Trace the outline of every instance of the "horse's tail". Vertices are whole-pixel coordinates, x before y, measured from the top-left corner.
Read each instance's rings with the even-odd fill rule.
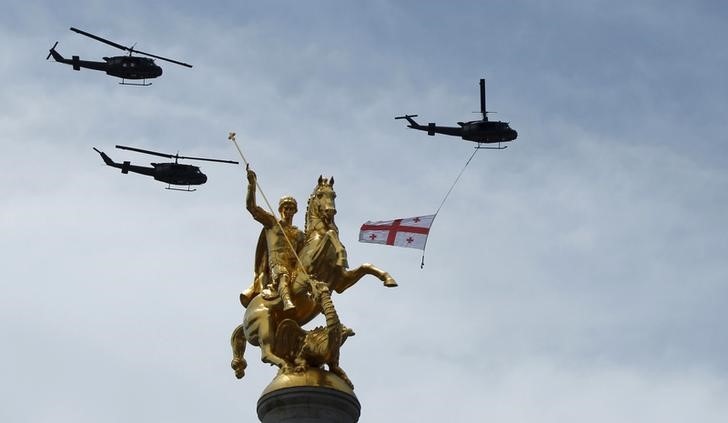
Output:
[[[240,380],[245,374],[245,368],[247,367],[247,363],[243,356],[245,352],[246,344],[246,340],[244,332],[244,324],[240,324],[233,332],[231,338],[231,343],[233,354],[233,358],[231,364],[231,366],[235,372],[235,376]]]

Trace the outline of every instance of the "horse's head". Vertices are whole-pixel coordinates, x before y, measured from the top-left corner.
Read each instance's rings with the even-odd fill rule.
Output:
[[[336,194],[333,188],[334,182],[334,178],[327,179],[320,176],[316,187],[313,194],[314,196],[313,201],[315,205],[318,216],[323,219],[326,224],[329,224],[333,222],[336,211],[335,200]]]
[[[307,214],[307,224],[314,223],[313,229],[327,229],[335,228],[334,223],[334,217],[336,214],[336,209],[335,202],[336,194],[333,188],[334,182],[334,178],[327,179],[320,175],[317,185],[314,190],[309,199]],[[324,228],[316,228],[322,224]]]

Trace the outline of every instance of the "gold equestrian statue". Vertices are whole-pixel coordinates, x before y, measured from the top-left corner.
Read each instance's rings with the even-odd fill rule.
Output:
[[[233,358],[231,365],[237,378],[242,378],[247,364],[244,358],[246,342],[260,347],[262,361],[279,367],[280,373],[291,374],[300,373],[311,367],[320,368],[324,365],[351,386],[351,382],[338,364],[340,345],[355,332],[341,324],[331,301],[330,291],[341,293],[367,275],[374,275],[388,287],[394,287],[398,285],[388,273],[367,263],[349,271],[346,251],[339,239],[339,232],[334,220],[336,214],[334,180],[321,177],[308,200],[303,233],[291,224],[298,208],[293,197],[283,197],[279,205],[280,219],[258,207],[255,201],[256,174],[248,168],[248,189],[246,205],[251,214],[264,226],[256,248],[255,273],[253,284],[239,296],[245,309],[243,323],[234,330],[231,339]],[[307,331],[300,328],[321,313],[326,317],[326,326]]]

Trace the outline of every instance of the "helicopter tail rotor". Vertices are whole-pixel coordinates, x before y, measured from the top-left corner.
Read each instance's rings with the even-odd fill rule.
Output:
[[[51,49],[50,49],[48,54],[46,58],[46,60],[49,60],[51,56],[55,53],[58,54],[55,51],[55,47],[57,46],[58,42],[57,40]]]
[[[113,166],[117,164],[107,155],[106,154],[95,147],[93,147],[93,150],[100,154],[101,158],[102,158],[106,165]]]
[[[412,114],[414,115],[409,115],[397,116],[393,119],[406,119],[409,123],[408,127],[412,128],[416,128],[420,126],[417,123],[413,118],[419,116],[416,114]]]

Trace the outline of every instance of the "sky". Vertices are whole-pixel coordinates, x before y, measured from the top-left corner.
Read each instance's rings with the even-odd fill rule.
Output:
[[[245,167],[199,162],[209,181],[193,193],[167,191],[162,183],[105,166],[93,146],[117,160],[143,165],[159,159],[113,148],[118,144],[182,155],[238,159],[226,135],[233,130],[269,199],[291,194],[304,203],[320,175],[336,177],[338,227],[352,267],[368,261],[391,273],[400,286],[388,289],[371,276],[333,299],[342,322],[357,332],[341,349],[341,362],[363,407],[360,422],[438,421],[561,422],[725,422],[728,418],[728,286],[726,216],[728,212],[728,49],[728,6],[718,1],[392,1],[327,1],[113,2],[84,0],[71,3],[31,0],[4,3],[0,17],[0,137],[3,189],[0,199],[0,393],[2,422],[257,421],[254,405],[276,370],[260,361],[257,347],[247,347],[247,376],[238,381],[230,368],[230,334],[243,318],[237,295],[251,282],[259,226],[244,209]],[[433,214],[475,147],[461,139],[411,130],[393,116],[417,113],[421,121],[446,124],[478,118],[478,80],[485,77],[491,119],[508,121],[520,135],[505,151],[479,150],[437,216],[428,239],[424,270],[417,250],[358,243],[358,231],[362,222]],[[43,60],[56,40],[60,54],[91,60],[124,53],[67,30],[73,26],[125,45],[193,64],[192,70],[160,61],[165,73],[148,88],[119,86],[116,78]],[[303,210],[293,220],[303,227]]]

